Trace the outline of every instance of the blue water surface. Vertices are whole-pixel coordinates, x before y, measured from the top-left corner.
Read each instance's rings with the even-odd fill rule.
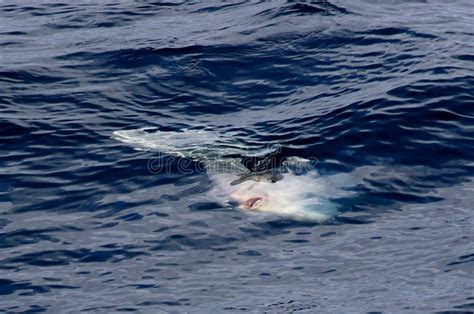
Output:
[[[105,1],[94,3],[90,1],[0,1],[0,312],[54,312],[58,313],[135,311],[142,312],[309,312],[473,312],[474,306],[474,2],[469,0],[444,1],[340,0],[305,2],[262,1],[258,2]],[[136,150],[111,138],[113,131],[151,126],[168,132],[185,128],[210,129],[250,147],[281,144],[285,155],[318,159],[318,172],[323,176],[345,174],[355,178],[345,186],[352,194],[337,200],[341,214],[324,224],[298,222],[272,215],[250,215],[205,197],[213,184],[204,172],[182,173],[176,167],[166,173],[149,171],[147,164],[155,153]]]

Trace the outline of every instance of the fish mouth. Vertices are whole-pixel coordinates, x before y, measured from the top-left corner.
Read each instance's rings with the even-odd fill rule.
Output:
[[[242,208],[243,207],[248,209],[257,208],[262,204],[263,198],[261,197],[253,197],[248,199],[242,204]]]

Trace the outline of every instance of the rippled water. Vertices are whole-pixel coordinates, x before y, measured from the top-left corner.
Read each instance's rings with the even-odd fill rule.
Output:
[[[221,311],[393,312],[474,311],[473,179],[474,171],[474,7],[473,1],[417,1],[337,0],[311,2],[236,2],[216,3],[104,1],[99,5],[88,2],[0,2],[0,248],[0,307],[5,312],[154,311]],[[342,211],[334,220],[323,224],[297,222],[275,216],[250,215],[204,197],[213,185],[204,172],[151,173],[146,165],[155,153],[138,151],[111,138],[113,131],[151,126],[170,131],[183,128],[210,129],[252,147],[281,143],[284,155],[318,159],[318,172],[323,176],[346,173],[355,178],[351,196],[337,200]]]

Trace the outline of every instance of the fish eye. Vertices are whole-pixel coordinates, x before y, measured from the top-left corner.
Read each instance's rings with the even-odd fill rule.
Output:
[[[244,206],[245,207],[250,209],[253,208],[257,208],[262,204],[263,198],[259,197],[252,197],[245,201]]]
[[[264,199],[260,199],[256,201],[252,204],[252,208],[257,208],[262,204],[263,200]]]

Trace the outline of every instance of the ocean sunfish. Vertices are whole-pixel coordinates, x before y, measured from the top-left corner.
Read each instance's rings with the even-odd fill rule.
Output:
[[[335,204],[331,203],[325,195],[327,191],[325,183],[323,178],[316,174],[296,175],[290,172],[284,173],[269,173],[255,174],[247,179],[236,184],[234,184],[235,175],[231,176],[228,174],[208,174],[215,184],[209,194],[218,198],[237,203],[238,207],[246,211],[255,212],[262,212],[274,214],[296,220],[321,222],[329,219],[335,216],[337,212]]]
[[[310,171],[293,171],[297,169],[309,168],[311,164],[308,160],[294,156],[284,158],[283,162],[269,166],[259,167],[258,171],[253,171],[243,162],[243,158],[238,158],[234,156],[247,156],[249,152],[242,144],[234,142],[232,138],[226,138],[211,131],[195,130],[165,131],[143,128],[141,129],[114,131],[113,138],[130,145],[140,150],[154,151],[175,156],[190,158],[203,164],[209,177],[213,181],[214,185],[208,195],[229,204],[235,203],[240,209],[250,212],[265,212],[296,220],[320,222],[326,221],[338,214],[335,205],[329,201],[325,181],[314,169],[304,169]],[[273,154],[263,151],[265,162],[260,164],[270,165]]]

